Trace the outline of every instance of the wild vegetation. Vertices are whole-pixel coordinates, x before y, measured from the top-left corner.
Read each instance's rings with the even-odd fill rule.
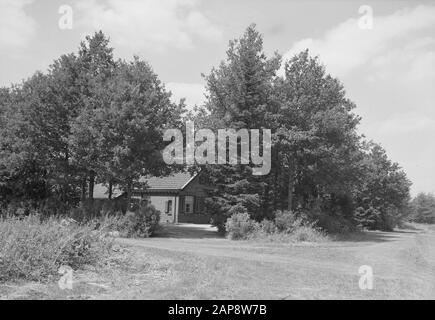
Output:
[[[279,242],[283,243],[288,242],[323,242],[328,240],[325,232],[323,232],[321,228],[317,227],[315,222],[311,222],[306,219],[301,218],[297,218],[290,212],[280,212],[276,212],[275,221],[265,219],[260,222],[256,222],[246,213],[240,213],[232,215],[227,221],[225,225],[228,238],[234,240],[244,240],[248,239],[255,240]]]
[[[105,236],[104,231],[95,229],[95,224],[91,223],[80,225],[70,220],[60,219],[52,217],[44,219],[37,215],[30,215],[22,217],[9,217],[0,219],[0,281],[22,278],[37,281],[45,280],[50,276],[57,274],[59,268],[64,265],[75,269],[87,265],[95,265],[102,262],[109,255],[113,240]]]
[[[47,280],[51,276],[56,275],[61,266],[67,266],[75,269],[79,269],[87,265],[103,265],[110,256],[114,238],[118,237],[133,238],[142,238],[152,236],[159,226],[160,212],[153,207],[154,206],[140,206],[124,214],[120,212],[103,214],[78,221],[68,217],[46,215],[33,211],[28,214],[18,214],[0,216],[0,281],[23,278],[38,281]]]

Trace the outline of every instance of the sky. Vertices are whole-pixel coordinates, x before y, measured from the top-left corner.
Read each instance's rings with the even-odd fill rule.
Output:
[[[65,53],[76,52],[80,42],[88,34],[101,30],[110,37],[115,56],[129,60],[135,55],[147,60],[177,100],[184,97],[189,107],[204,102],[204,82],[201,74],[207,74],[225,58],[229,40],[240,37],[248,25],[254,22],[264,38],[265,52],[270,55],[277,50],[286,59],[307,48],[324,64],[327,72],[340,79],[346,88],[347,96],[357,104],[355,112],[363,118],[358,131],[383,146],[392,160],[399,163],[413,183],[412,194],[435,191],[435,1],[416,1],[378,0],[374,1],[230,0],[209,1],[203,0],[61,0],[0,0],[0,86],[8,86],[12,83],[18,83],[38,70],[45,71],[52,61]]]

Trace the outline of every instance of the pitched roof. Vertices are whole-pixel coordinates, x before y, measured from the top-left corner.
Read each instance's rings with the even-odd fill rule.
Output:
[[[196,175],[192,175],[187,172],[183,172],[177,173],[164,177],[141,177],[138,181],[142,183],[146,183],[145,190],[148,191],[161,191],[172,192],[182,190],[188,183],[194,179]],[[108,187],[100,183],[95,185],[93,195],[94,199],[108,199]],[[116,198],[120,196],[124,193],[119,187],[113,185],[112,194],[112,199]]]
[[[149,178],[144,177],[140,178],[139,182],[146,183],[146,190],[181,190],[196,176],[186,172],[182,172],[180,173],[176,173],[172,175],[164,177],[147,177]]]

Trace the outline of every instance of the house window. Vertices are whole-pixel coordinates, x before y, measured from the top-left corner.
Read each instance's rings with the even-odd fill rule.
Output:
[[[184,208],[185,213],[193,213],[194,203],[194,197],[192,196],[186,196],[185,199],[185,203]]]
[[[168,200],[167,202],[166,200],[166,206],[165,210],[166,208],[165,212],[169,215],[173,214],[172,213],[172,200]]]

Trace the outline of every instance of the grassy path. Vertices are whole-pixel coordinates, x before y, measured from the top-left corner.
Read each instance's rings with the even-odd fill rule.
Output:
[[[0,285],[0,297],[8,298],[126,299],[216,299],[389,299],[422,298],[435,299],[435,227],[422,227],[417,230],[403,230],[391,233],[371,232],[350,239],[319,244],[302,244],[294,245],[233,241],[217,237],[212,229],[196,230],[197,226],[184,226],[185,229],[174,227],[165,230],[161,237],[146,239],[118,239],[119,251],[116,258],[106,266],[98,270],[91,269],[75,273],[74,290],[60,290],[56,284],[14,284],[7,287]],[[370,265],[373,269],[375,287],[371,290],[361,290],[358,285],[359,277],[358,270],[361,265]]]

